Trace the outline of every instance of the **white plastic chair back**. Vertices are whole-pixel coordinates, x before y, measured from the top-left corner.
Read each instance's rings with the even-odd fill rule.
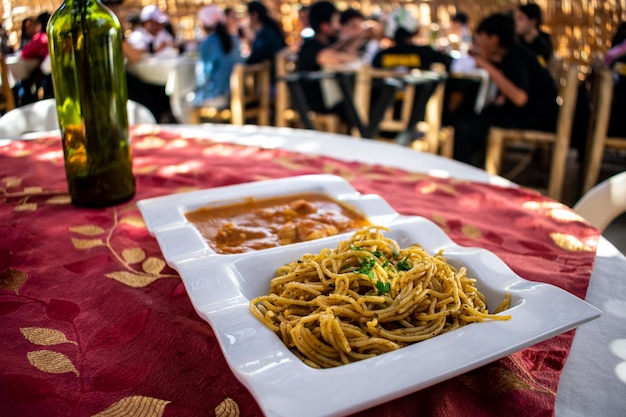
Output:
[[[0,118],[0,139],[19,138],[25,134],[33,132],[42,132],[55,130],[59,129],[56,107],[56,103],[54,99],[44,99],[37,102],[16,108],[8,112]],[[129,125],[142,124],[155,124],[156,120],[150,111],[143,105],[128,99],[127,106]]]
[[[134,101],[128,100],[127,103],[127,108],[129,123],[129,125],[146,124],[156,124],[156,120],[154,116],[150,110],[144,105]]]
[[[583,195],[579,201],[574,205],[573,210],[588,221],[591,225],[602,231],[616,218],[621,214],[626,212],[626,170],[609,178],[596,185]]]

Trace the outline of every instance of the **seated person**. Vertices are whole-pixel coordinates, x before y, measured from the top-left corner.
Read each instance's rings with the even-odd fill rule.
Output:
[[[230,104],[230,76],[235,65],[243,61],[240,54],[239,37],[230,33],[226,25],[226,17],[222,9],[215,5],[210,5],[198,10],[198,18],[208,36],[202,42],[199,47],[200,54],[198,64],[195,96],[193,101],[195,106],[205,106],[221,108],[227,108]]]
[[[545,32],[541,32],[539,28],[542,23],[542,13],[540,8],[537,4],[531,3],[520,5],[513,12],[515,23],[515,30],[520,44],[528,48],[536,55],[541,65],[546,67],[553,54],[553,46],[549,35]]]
[[[128,40],[129,44],[135,49],[147,52],[151,54],[156,54],[169,48],[173,48],[174,42],[172,35],[165,30],[165,25],[168,20],[167,16],[155,5],[144,6],[140,14],[141,26],[130,33]]]
[[[279,23],[269,15],[268,10],[264,4],[258,1],[251,1],[247,6],[249,18],[249,27],[254,33],[254,39],[252,42],[250,53],[247,59],[247,64],[254,64],[266,61],[270,61],[271,67],[272,80],[274,80],[274,66],[276,54],[281,50],[286,47],[285,37],[282,29]]]
[[[347,64],[358,60],[357,50],[362,44],[362,39],[351,38],[338,40],[339,30],[339,13],[333,4],[328,1],[318,1],[310,7],[308,16],[311,27],[315,33],[313,37],[305,38],[298,54],[297,71],[304,72],[319,71],[325,66],[333,66]],[[303,87],[309,107],[313,111],[321,113],[334,113],[340,115],[344,120],[343,106],[341,102],[326,106],[319,81],[305,81]]]
[[[51,75],[42,73],[40,66],[33,70],[31,74],[26,78],[21,80],[13,87],[16,98],[16,102],[19,106],[35,102],[40,99],[39,90],[43,92],[42,98],[50,98],[54,97]],[[34,26],[36,32],[30,41],[24,45],[20,54],[22,59],[37,60],[41,64],[45,60],[49,53],[48,48],[48,38],[46,32],[46,27],[51,14],[43,12],[36,18]]]
[[[486,70],[492,83],[498,88],[495,100],[484,108],[481,114],[457,119],[452,124],[455,130],[454,159],[480,166],[483,164],[486,141],[491,126],[511,128],[555,131],[558,112],[556,84],[547,69],[543,68],[530,52],[516,42],[514,24],[509,16],[502,14],[493,14],[482,20],[476,31],[475,41],[477,50],[472,52],[478,67]]]
[[[41,31],[39,27],[39,23],[36,17],[29,16],[22,21],[20,42],[18,48],[20,50],[32,40],[35,35]]]
[[[155,6],[146,6],[141,12],[139,17],[140,23],[122,43],[123,51],[127,63],[134,63],[140,60],[146,55],[172,47],[173,43],[169,41],[170,36],[164,29],[164,25],[167,20],[167,16]],[[172,112],[170,99],[165,90],[165,86],[149,83],[128,71],[126,73],[128,93],[128,98],[146,106],[154,116],[158,123],[178,123]],[[118,16],[124,0],[106,0],[102,2]]]
[[[448,71],[453,60],[447,55],[441,53],[426,45],[417,45],[413,42],[413,38],[416,34],[418,30],[418,22],[408,10],[404,8],[397,8],[388,17],[385,27],[385,36],[394,40],[394,46],[383,49],[376,54],[373,61],[372,66],[378,68],[393,69],[391,68],[419,69],[428,70],[433,63],[443,63]]]
[[[626,113],[626,22],[622,22],[618,27],[616,33],[612,39],[612,48],[606,53],[604,61],[607,66],[612,69],[615,75],[614,79],[615,81],[614,86],[610,120],[607,135],[610,137],[615,137],[626,138],[626,125],[622,118]]]

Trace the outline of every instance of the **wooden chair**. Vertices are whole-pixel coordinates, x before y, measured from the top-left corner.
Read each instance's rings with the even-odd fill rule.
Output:
[[[592,99],[590,121],[590,128],[587,143],[587,149],[585,155],[585,160],[583,166],[583,181],[582,192],[585,193],[589,190],[597,183],[605,149],[619,150],[623,151],[626,150],[626,138],[611,137],[607,137],[607,131],[609,122],[611,115],[611,107],[613,96],[613,74],[611,70],[607,68],[600,68],[595,71],[592,80]]]
[[[221,109],[214,107],[198,107],[193,109],[190,116],[190,122],[196,124],[202,121],[224,123],[230,123],[234,125],[242,125],[252,122],[259,125],[269,125],[270,111],[270,65],[269,60],[261,63],[249,65],[245,64],[235,64],[230,77],[230,106],[226,109]]]
[[[560,95],[562,102],[558,116],[556,132],[548,132],[532,130],[509,129],[494,127],[490,129],[487,145],[485,167],[486,171],[492,174],[500,173],[503,152],[507,144],[523,144],[552,146],[552,159],[548,184],[547,195],[556,200],[561,200],[567,157],[569,151],[573,117],[576,104],[578,81],[578,66],[572,65],[567,70],[564,83],[561,87]]]
[[[0,54],[0,81],[1,85],[0,98],[0,111],[7,112],[15,108],[15,101],[11,87],[9,83],[8,74],[8,70],[4,54]]]
[[[452,128],[441,128],[441,120],[445,87],[445,82],[439,82],[426,104],[423,122],[418,123],[417,130],[424,134],[424,139],[415,140],[408,144],[414,149],[452,157],[453,136],[450,132]],[[379,69],[364,65],[357,74],[354,99],[357,110],[362,121],[368,123],[371,111],[372,85],[376,79],[400,79],[411,74],[407,71],[401,71],[390,69]],[[379,125],[379,131],[399,133],[407,130],[416,94],[416,85],[408,83],[404,86],[402,91],[397,94],[397,99],[401,100],[399,118],[394,115],[394,106],[390,106],[386,109],[383,117]],[[445,69],[436,68],[438,73],[445,72]]]
[[[276,89],[275,100],[275,125],[278,127],[302,127],[298,113],[291,105],[291,99],[288,86],[284,77],[296,71],[297,53],[288,47],[278,52],[275,58]],[[340,132],[343,128],[343,124],[339,117],[334,114],[323,114],[314,112],[310,112],[309,117],[317,130],[335,133]]]

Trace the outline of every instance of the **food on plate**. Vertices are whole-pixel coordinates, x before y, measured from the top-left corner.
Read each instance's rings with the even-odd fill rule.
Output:
[[[253,299],[250,304],[251,312],[269,328],[274,331],[291,350],[308,365],[318,368],[328,368],[361,360],[445,333],[473,322],[488,320],[509,320],[511,316],[497,314],[510,306],[510,295],[506,293],[501,304],[491,313],[487,308],[485,297],[475,286],[476,280],[467,276],[465,267],[457,269],[448,263],[441,252],[431,256],[422,246],[415,244],[401,250],[397,242],[382,235],[386,228],[378,226],[367,226],[354,233],[349,240],[340,242],[336,249],[325,249],[317,254],[305,254],[299,259],[279,268],[276,276],[271,280],[268,294]]]
[[[317,239],[355,230],[370,224],[366,217],[355,209],[320,193],[306,193],[261,199],[250,198],[241,203],[212,207],[203,207],[185,214],[186,218],[196,226],[212,248],[218,253],[225,254],[246,252]]]

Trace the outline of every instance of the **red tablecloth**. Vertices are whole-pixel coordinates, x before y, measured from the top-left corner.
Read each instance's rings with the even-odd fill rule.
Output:
[[[137,179],[137,194],[134,201],[107,209],[93,210],[72,207],[67,194],[59,138],[14,142],[0,149],[0,189],[5,203],[0,206],[0,415],[10,416],[86,416],[103,415],[164,416],[228,416],[228,409],[238,409],[242,416],[261,416],[257,404],[228,368],[210,326],[195,314],[178,274],[166,266],[155,239],[148,234],[135,202],[141,199],[178,192],[309,173],[331,173],[343,176],[361,192],[381,194],[399,213],[424,216],[435,221],[460,245],[483,247],[494,252],[524,278],[553,284],[583,298],[589,281],[599,232],[586,224],[566,207],[533,191],[430,177],[380,165],[345,162],[329,158],[191,139],[156,129],[151,133],[133,132],[134,167]],[[359,413],[363,416],[552,416],[559,377],[573,338],[573,330],[461,376]]]

